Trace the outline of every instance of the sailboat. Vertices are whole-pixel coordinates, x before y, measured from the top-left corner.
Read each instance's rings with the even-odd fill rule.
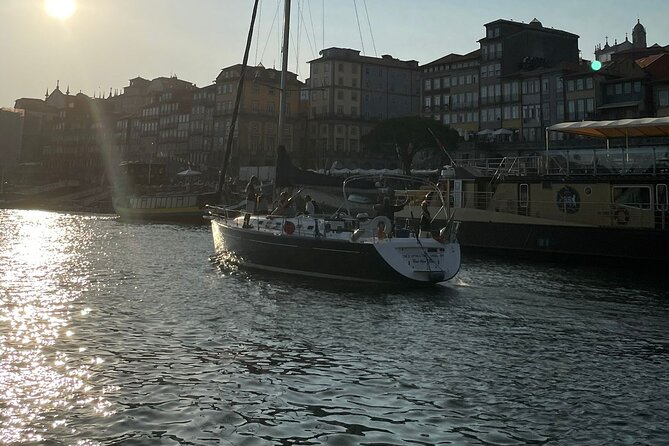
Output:
[[[370,183],[369,177],[351,177],[339,183],[343,191],[342,205],[336,212],[325,214],[283,212],[266,215],[242,215],[223,206],[209,207],[214,246],[217,256],[225,262],[233,262],[241,267],[322,279],[374,283],[417,285],[432,285],[452,279],[459,271],[461,263],[460,248],[457,238],[458,223],[447,214],[444,225],[440,230],[419,232],[397,227],[389,216],[379,215],[371,218],[368,213],[353,211],[348,190],[361,182]],[[290,12],[290,0],[285,0],[282,74],[278,131],[281,139],[285,112],[288,35]],[[219,182],[220,192],[227,165],[243,83],[258,2],[256,0],[239,83],[228,144]],[[437,186],[424,181],[423,188],[432,198],[445,199]],[[398,176],[386,177],[378,180],[395,184],[405,181],[416,182],[416,178]],[[283,153],[285,149],[280,144],[278,152]]]

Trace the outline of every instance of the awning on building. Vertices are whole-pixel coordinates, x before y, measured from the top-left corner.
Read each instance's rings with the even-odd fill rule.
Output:
[[[548,131],[556,131],[566,133],[602,138],[608,138],[643,137],[650,136],[654,137],[669,136],[669,117],[655,118],[627,119],[609,121],[593,121],[567,122],[556,124],[547,128]]]
[[[625,102],[611,103],[599,106],[600,107],[596,107],[601,110],[604,109],[610,109],[621,108],[634,107],[639,106],[641,102],[639,101],[631,101],[629,102]]]

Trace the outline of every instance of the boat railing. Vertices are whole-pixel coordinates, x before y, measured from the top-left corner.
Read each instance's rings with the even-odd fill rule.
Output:
[[[456,160],[457,165],[471,168],[482,177],[491,177],[491,185],[507,176],[534,176],[538,175],[555,176],[597,176],[618,175],[663,176],[669,175],[669,147],[661,146],[651,147],[559,150],[552,150],[546,153],[528,156],[508,157],[497,157]]]

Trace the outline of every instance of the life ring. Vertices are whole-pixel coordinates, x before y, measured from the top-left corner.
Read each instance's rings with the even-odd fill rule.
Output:
[[[293,234],[296,228],[295,224],[291,221],[286,221],[283,226],[283,230],[286,234],[291,235]]]
[[[392,230],[392,224],[391,220],[387,217],[383,216],[378,216],[371,220],[370,225],[372,229],[373,233],[377,234],[377,236],[383,235],[384,236],[389,236]]]
[[[617,208],[617,209],[614,213],[614,217],[616,222],[620,225],[624,225],[628,223],[630,219],[630,214],[628,210],[624,208]]]

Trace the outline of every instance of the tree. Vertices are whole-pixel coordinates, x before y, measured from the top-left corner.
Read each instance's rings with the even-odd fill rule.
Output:
[[[431,148],[442,152],[446,159],[450,157],[446,151],[456,148],[459,135],[457,131],[430,118],[414,117],[401,117],[381,121],[366,135],[362,137],[362,141],[368,151],[386,155],[391,155],[399,157],[405,174],[410,175],[414,155],[422,150]]]

